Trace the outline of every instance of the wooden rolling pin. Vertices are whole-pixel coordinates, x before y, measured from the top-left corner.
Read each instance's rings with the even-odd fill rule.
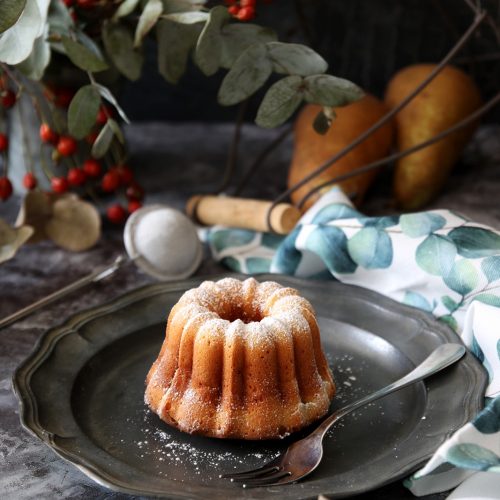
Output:
[[[267,213],[273,202],[259,200],[238,198],[222,196],[197,195],[190,198],[186,205],[186,213],[192,218],[206,225],[214,225],[218,224],[228,226],[266,232],[271,231],[267,223]],[[292,205],[287,203],[280,203],[275,206],[271,213],[270,222],[273,230],[279,234],[288,234],[295,226],[301,215],[300,211]]]

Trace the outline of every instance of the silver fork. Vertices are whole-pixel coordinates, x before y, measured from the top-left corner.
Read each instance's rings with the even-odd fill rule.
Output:
[[[402,378],[334,412],[319,425],[311,434],[289,446],[285,453],[259,468],[243,472],[224,474],[219,477],[228,478],[232,481],[243,483],[244,488],[253,487],[282,485],[296,482],[312,473],[320,464],[323,454],[322,441],[327,431],[340,419],[351,412],[365,405],[436,373],[460,359],[466,352],[465,347],[459,344],[450,343],[439,346],[420,364]]]

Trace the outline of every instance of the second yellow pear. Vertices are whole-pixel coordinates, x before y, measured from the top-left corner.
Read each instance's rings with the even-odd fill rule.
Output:
[[[457,123],[475,111],[481,104],[480,92],[474,82],[463,70],[450,66],[446,66],[409,104],[396,114],[397,148],[401,151],[428,140]],[[394,175],[394,194],[396,201],[401,208],[409,210],[416,210],[426,205],[439,193],[476,127],[476,122],[457,131],[436,143],[400,159],[396,165]],[[435,68],[435,64],[418,64],[400,70],[390,81],[386,93],[385,101],[390,108],[394,107],[410,94]]]

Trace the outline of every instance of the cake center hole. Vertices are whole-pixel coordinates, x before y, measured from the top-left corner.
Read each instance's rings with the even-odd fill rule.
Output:
[[[262,313],[257,309],[252,308],[254,307],[249,307],[245,304],[234,304],[232,309],[225,315],[221,315],[221,318],[227,320],[231,322],[238,320],[238,319],[245,323],[260,322],[263,318]]]

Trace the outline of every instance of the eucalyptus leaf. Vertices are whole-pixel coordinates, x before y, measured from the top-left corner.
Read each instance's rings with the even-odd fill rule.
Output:
[[[421,213],[405,214],[401,215],[400,222],[402,232],[411,238],[418,238],[427,235],[444,227],[446,223],[446,219],[440,215],[426,212]]]
[[[222,48],[222,40],[221,33],[222,27],[230,20],[230,15],[226,7],[222,6],[218,6],[211,9],[209,17],[205,25],[202,30],[197,42],[194,59],[197,65],[205,75],[210,76],[216,73],[220,66],[220,60]]]
[[[114,134],[120,143],[123,144],[125,143],[125,139],[122,131],[119,125],[114,119],[110,118],[109,118],[107,122],[111,128]]]
[[[26,0],[2,0],[0,3],[0,34],[4,32],[16,23],[24,9],[26,4]]]
[[[36,39],[31,54],[26,59],[16,66],[24,75],[33,80],[39,81],[43,76],[47,67],[50,63],[51,55],[50,45],[46,40],[45,34]]]
[[[120,17],[124,17],[128,15],[133,12],[139,3],[140,0],[124,0],[119,6],[115,13],[114,12],[113,19],[116,20],[120,18]]]
[[[462,259],[454,263],[449,273],[443,277],[445,284],[450,288],[461,295],[464,296],[474,290],[479,281],[479,274],[472,262],[468,259]]]
[[[158,44],[158,66],[160,74],[170,83],[176,84],[185,72],[189,56],[191,51],[195,46],[199,35],[202,29],[202,23],[194,24],[184,24],[165,19],[159,21],[156,28]]]
[[[98,159],[102,157],[106,154],[110,147],[113,140],[114,134],[113,129],[108,120],[100,132],[94,143],[92,147],[91,153],[93,157]]]
[[[129,125],[130,121],[124,110],[121,107],[116,99],[112,93],[108,88],[101,84],[95,83],[94,85],[97,89],[102,97],[112,104],[117,111],[121,118]]]
[[[134,47],[137,47],[141,45],[143,39],[155,25],[163,11],[163,5],[161,0],[148,0],[141,14],[136,28],[134,40]]]
[[[309,103],[319,104],[323,106],[336,107],[344,106],[358,100],[363,97],[364,93],[360,87],[348,80],[328,75],[323,74],[321,75],[315,75],[306,77],[304,82],[305,88],[304,98]]]
[[[349,239],[347,244],[348,252],[354,262],[366,269],[382,269],[387,268],[392,264],[393,256],[393,250],[391,238],[385,231],[372,227],[365,227],[360,230]]]
[[[417,264],[428,273],[433,275],[444,276],[448,275],[454,264],[454,261],[457,254],[457,249],[452,240],[443,235],[430,234],[417,247],[415,256]]]
[[[75,25],[68,9],[63,2],[54,1],[50,3],[47,23],[50,27],[50,34],[53,34],[69,36]]]
[[[0,36],[0,62],[12,65],[18,64],[28,58],[33,49],[34,43],[37,38],[43,35],[48,8],[48,0],[39,0],[27,2],[23,11],[15,24],[5,31]]]
[[[98,72],[106,70],[108,66],[105,61],[104,61],[97,56],[90,50],[82,44],[73,40],[69,37],[63,36],[62,41],[66,54],[71,61],[82,70],[92,72]]]
[[[33,233],[33,228],[29,226],[24,226],[17,228],[13,228],[0,218],[0,263],[10,259],[15,255],[17,251],[30,237]]]
[[[164,12],[167,14],[194,11],[198,11],[202,5],[206,4],[206,0],[162,0],[164,8]]]
[[[218,93],[218,102],[222,105],[231,105],[239,103],[254,94],[267,80],[272,72],[272,64],[268,57],[265,44],[256,44],[251,46],[242,53],[235,62],[231,69],[226,75],[222,83]]]
[[[489,283],[500,279],[500,255],[495,256],[490,256],[484,259],[481,263],[481,268]]]
[[[95,122],[101,104],[101,100],[99,92],[93,85],[87,85],[80,88],[71,101],[68,111],[68,128],[71,135],[77,139],[83,139],[89,134]]]
[[[301,89],[303,81],[303,77],[293,75],[284,78],[272,85],[268,90],[257,112],[256,122],[260,127],[271,128],[280,125],[286,121],[295,111],[301,103],[303,98],[303,94]]]
[[[478,258],[490,256],[500,253],[500,235],[494,231],[480,227],[468,226],[464,226],[453,229],[448,235],[457,245],[459,255],[469,258]]]
[[[220,66],[227,69],[230,69],[238,57],[250,46],[256,43],[265,43],[277,40],[277,34],[270,29],[258,25],[237,23],[239,24],[227,24],[221,29],[222,45],[220,56]]]
[[[186,24],[196,24],[202,22],[206,22],[209,18],[209,12],[204,12],[193,11],[189,12],[182,12],[164,15],[163,18],[173,21],[177,23]]]
[[[99,45],[91,38],[87,34],[81,30],[77,30],[75,34],[76,34],[76,41],[80,42],[100,59],[104,60],[105,58]]]
[[[137,80],[141,74],[143,59],[142,53],[134,49],[134,44],[132,35],[127,27],[119,23],[111,23],[107,22],[104,26],[102,31],[104,44],[106,52],[120,73],[129,79],[133,81]]]
[[[433,310],[432,306],[429,302],[423,295],[416,292],[410,291],[406,291],[402,303],[430,312]]]
[[[327,62],[318,54],[310,48],[304,45],[292,43],[274,42],[270,42],[265,45],[267,46],[269,57],[273,64],[273,70],[278,73],[283,74],[306,76],[313,75],[320,73],[324,73],[328,68]]]

